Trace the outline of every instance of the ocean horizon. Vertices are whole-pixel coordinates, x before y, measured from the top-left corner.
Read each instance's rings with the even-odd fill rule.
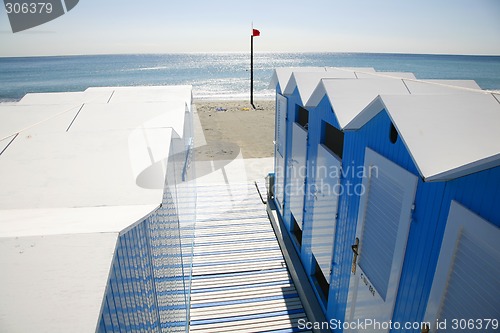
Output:
[[[94,86],[183,85],[192,85],[194,99],[248,99],[250,86],[250,53],[240,52],[210,53],[197,52],[193,53],[89,55],[18,57],[0,57],[0,102],[9,102],[18,100],[28,93],[81,91]],[[323,52],[287,53],[259,52],[254,54],[254,99],[273,99],[275,90],[269,85],[274,68],[281,67],[323,66],[328,67],[371,67],[378,71],[413,72],[418,79],[450,79],[475,80],[482,89],[491,90],[500,90],[500,56],[478,55],[415,54],[393,53],[331,53]]]

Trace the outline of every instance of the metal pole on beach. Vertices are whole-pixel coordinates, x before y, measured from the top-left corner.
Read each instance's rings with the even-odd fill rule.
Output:
[[[253,42],[254,36],[252,31],[251,40],[251,57],[250,82],[250,103],[255,110],[255,107],[253,101]]]
[[[256,37],[260,36],[260,31],[256,29],[253,29],[253,23],[252,26],[251,45],[251,60],[250,79],[251,83],[250,84],[250,103],[255,110],[256,108],[253,101],[253,41],[254,37]]]

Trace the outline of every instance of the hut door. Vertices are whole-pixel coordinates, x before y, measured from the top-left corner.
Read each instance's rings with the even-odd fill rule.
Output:
[[[389,322],[392,318],[406,246],[415,194],[418,181],[417,177],[384,157],[367,148],[365,154],[364,175],[362,184],[365,192],[360,199],[356,232],[356,240],[352,246],[354,254],[349,290],[349,298],[346,310],[346,320],[353,322],[359,320],[363,322],[367,319],[383,323]]]
[[[500,292],[499,287],[500,263],[500,229],[455,201],[452,200],[445,230],[424,320],[431,324],[430,332],[443,331],[445,325],[451,331],[475,331],[495,331],[499,326],[499,306]]]
[[[275,189],[275,198],[280,212],[282,213],[284,194],[284,158],[285,154],[286,130],[287,99],[283,96],[278,94],[276,96],[276,118],[275,151],[275,174],[276,178]]]
[[[341,167],[341,161],[336,157],[322,145],[319,145],[316,167],[315,178],[315,185],[312,190],[314,197],[314,203],[312,225],[312,251],[321,270],[327,282],[330,282],[330,271],[332,260],[337,216],[338,200],[339,194],[341,190],[339,186],[339,178]]]
[[[304,201],[304,185],[306,174],[306,160],[307,138],[307,131],[301,126],[294,121],[292,129],[292,144],[291,157],[289,161],[290,179],[290,186],[286,189],[290,191],[290,209],[299,227],[302,228]]]

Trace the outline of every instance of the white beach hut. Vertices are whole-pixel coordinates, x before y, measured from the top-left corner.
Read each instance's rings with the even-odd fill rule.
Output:
[[[183,272],[183,265],[190,262],[192,237],[172,237],[181,222],[186,236],[194,226],[194,197],[189,198],[185,186],[192,170],[187,169],[191,139],[191,87],[153,87],[89,88],[84,93],[30,94],[17,103],[0,107],[0,241],[2,273],[0,277],[0,321],[4,331],[81,332],[119,329],[125,331],[173,326],[186,327],[189,305],[186,300],[189,272]],[[179,205],[180,194],[185,205]]]

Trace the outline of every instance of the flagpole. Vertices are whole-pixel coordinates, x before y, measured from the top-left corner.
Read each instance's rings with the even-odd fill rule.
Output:
[[[254,38],[253,31],[252,29],[251,42],[251,62],[250,77],[251,75],[250,82],[251,80],[250,89],[250,103],[255,110],[257,108],[254,106],[253,97],[253,40]]]

